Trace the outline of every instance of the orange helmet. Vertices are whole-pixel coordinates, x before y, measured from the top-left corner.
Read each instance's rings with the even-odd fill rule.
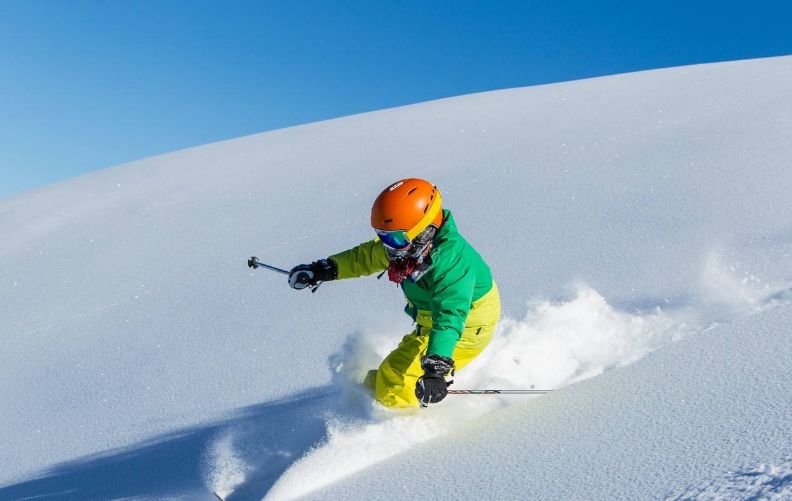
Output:
[[[442,199],[439,190],[431,183],[425,180],[414,178],[409,178],[398,181],[382,191],[373,204],[371,214],[371,225],[379,234],[387,232],[403,232],[407,243],[411,241],[429,226],[433,225],[438,228],[442,225],[443,218],[441,209]]]

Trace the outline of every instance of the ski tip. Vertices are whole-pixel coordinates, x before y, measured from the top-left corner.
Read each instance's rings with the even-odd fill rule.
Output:
[[[225,499],[216,492],[214,491],[212,491],[215,497],[221,501],[225,501]]]

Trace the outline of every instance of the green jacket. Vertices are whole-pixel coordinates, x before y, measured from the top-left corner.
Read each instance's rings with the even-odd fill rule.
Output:
[[[430,312],[431,324],[427,353],[450,358],[461,335],[472,304],[491,290],[493,283],[490,269],[475,249],[459,234],[451,212],[443,210],[444,222],[434,238],[433,247],[430,253],[431,267],[417,282],[406,280],[401,285],[409,305],[404,309],[414,320],[424,312]],[[388,261],[384,246],[377,238],[330,257],[338,265],[338,279],[353,278],[380,272],[388,268]]]

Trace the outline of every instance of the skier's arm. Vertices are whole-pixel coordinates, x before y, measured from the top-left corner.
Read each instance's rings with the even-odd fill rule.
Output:
[[[431,306],[432,310],[432,328],[429,335],[429,341],[427,355],[434,355],[451,358],[455,347],[462,334],[469,311],[471,307],[475,283],[475,275],[470,268],[459,263],[455,263],[444,270],[436,270]]]
[[[383,271],[388,268],[388,259],[383,244],[377,239],[363,243],[351,249],[333,255],[328,258],[336,263],[338,271],[337,279],[354,278],[364,276]]]

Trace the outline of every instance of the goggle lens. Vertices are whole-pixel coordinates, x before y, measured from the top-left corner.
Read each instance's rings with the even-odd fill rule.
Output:
[[[393,249],[402,249],[406,247],[411,243],[407,236],[405,231],[401,230],[386,231],[382,230],[376,230],[376,232],[383,244]]]

